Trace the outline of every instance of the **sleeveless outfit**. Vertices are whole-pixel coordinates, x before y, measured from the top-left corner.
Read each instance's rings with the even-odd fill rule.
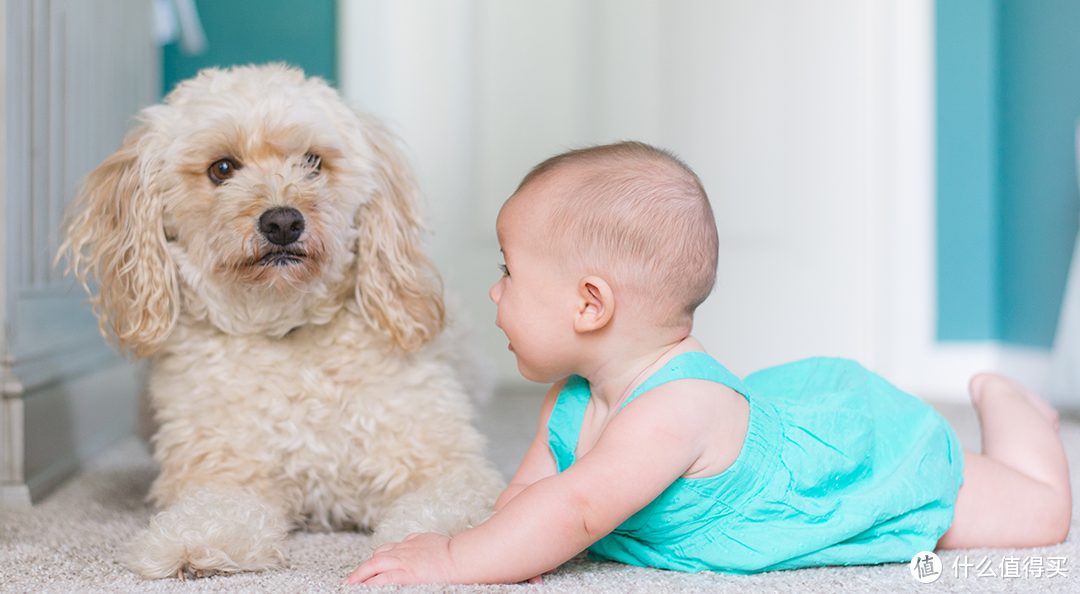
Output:
[[[589,557],[670,570],[747,573],[812,566],[907,562],[919,551],[931,550],[951,524],[957,492],[962,481],[963,458],[959,440],[947,422],[930,407],[852,361],[830,358],[813,358],[760,371],[742,381],[704,352],[680,353],[638,387],[623,405],[666,381],[702,378],[728,386],[748,399],[749,421],[745,441],[735,462],[720,474],[703,478],[679,478],[648,505],[589,548]],[[548,421],[549,443],[560,473],[573,464],[584,412],[591,393],[587,380],[571,375],[561,391]]]

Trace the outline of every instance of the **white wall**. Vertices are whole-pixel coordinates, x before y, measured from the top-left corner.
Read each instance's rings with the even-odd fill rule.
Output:
[[[461,295],[488,352],[499,361],[501,380],[520,381],[487,297],[499,256],[493,228],[498,208],[532,164],[568,148],[620,139],[639,139],[676,151],[698,172],[712,200],[722,238],[717,292],[700,308],[694,332],[718,359],[738,374],[806,356],[831,355],[855,358],[911,391],[936,398],[962,398],[966,375],[1001,359],[996,346],[964,345],[943,349],[933,341],[933,0],[842,0],[808,3],[790,1],[524,0],[511,3],[494,0],[344,0],[339,21],[342,89],[356,104],[390,121],[412,151],[435,232],[429,244],[450,291]]]

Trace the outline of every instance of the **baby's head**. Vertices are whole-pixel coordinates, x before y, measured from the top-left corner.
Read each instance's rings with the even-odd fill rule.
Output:
[[[632,302],[658,326],[690,328],[695,308],[709,296],[715,281],[718,252],[717,230],[709,201],[698,177],[687,165],[670,153],[639,142],[624,142],[570,151],[551,158],[533,168],[504,207],[504,211],[523,199],[534,203],[535,225],[544,231],[535,235],[544,245],[540,246],[565,268],[602,277],[610,283],[621,303]]]

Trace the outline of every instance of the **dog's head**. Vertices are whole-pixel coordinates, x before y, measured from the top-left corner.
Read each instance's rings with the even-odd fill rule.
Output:
[[[443,328],[444,316],[439,281],[418,243],[421,229],[414,179],[390,135],[374,121],[349,109],[329,85],[280,64],[205,70],[172,91],[162,104],[144,109],[120,149],[86,177],[68,218],[65,252],[70,268],[87,288],[103,334],[114,337],[121,349],[141,357],[151,354],[163,344],[183,312],[209,321],[227,333],[281,335],[302,324],[324,323],[350,299],[371,326],[387,335],[396,347],[411,350],[429,342]],[[97,281],[97,295],[89,287],[89,281]]]

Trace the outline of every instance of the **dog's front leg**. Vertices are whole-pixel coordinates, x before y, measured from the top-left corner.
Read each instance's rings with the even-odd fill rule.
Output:
[[[152,518],[149,527],[132,545],[127,562],[130,568],[146,578],[184,577],[199,577],[216,574],[268,570],[285,564],[284,539],[290,527],[282,509],[253,487],[226,487],[205,485],[185,492],[171,505]]]
[[[434,532],[450,536],[479,524],[492,515],[495,500],[505,485],[497,471],[480,456],[466,456],[445,468],[443,472],[419,482],[416,488],[399,498],[385,511],[376,527],[371,543],[371,549],[388,542],[398,542],[413,532]]]

